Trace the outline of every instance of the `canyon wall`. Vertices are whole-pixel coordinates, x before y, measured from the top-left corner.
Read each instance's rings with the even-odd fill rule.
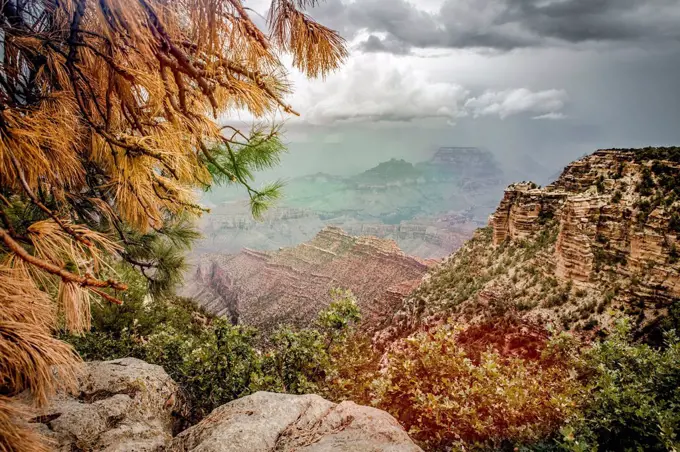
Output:
[[[680,300],[680,185],[676,182],[680,176],[680,148],[647,148],[632,150],[600,150],[569,165],[555,182],[542,188],[531,182],[514,184],[507,189],[488,226],[477,231],[472,239],[427,275],[420,286],[409,296],[377,337],[379,342],[388,343],[393,337],[405,335],[417,328],[454,318],[462,322],[492,319],[510,312],[543,325],[550,323],[559,328],[592,331],[608,326],[623,315],[632,318],[638,331],[656,331]]]
[[[257,326],[264,329],[270,329],[281,323],[309,326],[321,310],[331,303],[330,291],[335,288],[350,289],[356,296],[367,328],[380,322],[400,305],[403,297],[419,284],[421,278],[435,262],[405,255],[393,241],[369,237],[352,237],[336,227],[326,227],[313,240],[292,248],[283,248],[277,251],[262,252],[246,249],[236,255],[206,254],[199,260],[195,274],[184,290],[184,294],[196,298],[203,307],[212,313],[230,318],[233,323]]]
[[[676,261],[678,235],[671,222],[678,209],[673,179],[680,173],[680,164],[669,160],[644,158],[633,150],[601,150],[568,166],[556,182],[542,189],[529,184],[517,184],[510,187],[491,221],[494,245],[498,246],[506,240],[526,239],[544,227],[548,219],[557,219],[559,232],[554,253],[555,275],[562,280],[572,280],[576,283],[596,283],[603,269],[614,271],[626,278],[638,277],[640,283],[631,295],[645,298],[680,297],[680,283]]]

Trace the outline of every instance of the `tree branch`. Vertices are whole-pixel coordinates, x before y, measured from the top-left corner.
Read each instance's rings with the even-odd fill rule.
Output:
[[[127,285],[113,280],[104,281],[96,279],[89,275],[82,276],[72,273],[57,265],[38,258],[29,253],[11,237],[5,229],[0,228],[0,238],[9,249],[11,251],[24,261],[49,273],[59,277],[64,281],[76,283],[88,288],[110,288],[123,291],[128,289]],[[121,301],[109,296],[111,302],[114,299],[116,304],[122,304]]]
[[[37,197],[30,187],[27,181],[19,163],[15,156],[11,153],[8,153],[9,156],[17,173],[19,179],[26,193],[35,205],[53,219],[62,229],[81,243],[89,247],[93,246],[92,242],[82,236],[66,224],[50,209],[43,204]]]

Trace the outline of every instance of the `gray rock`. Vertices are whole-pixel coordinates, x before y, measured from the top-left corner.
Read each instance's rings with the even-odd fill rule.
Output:
[[[260,392],[253,395],[231,402],[216,409],[201,422],[177,436],[168,449],[175,452],[265,452],[284,451],[309,452],[423,452],[411,440],[394,418],[383,411],[346,402],[335,404],[315,395],[300,396]]]
[[[49,439],[54,442],[55,450],[67,452],[74,450],[117,452],[128,451],[146,452],[159,450],[172,440],[174,420],[173,411],[178,409],[177,396],[178,387],[162,368],[136,359],[127,358],[108,362],[94,362],[85,364],[83,373],[80,378],[80,393],[76,395],[61,394],[54,398],[48,407],[34,419],[38,429]]]

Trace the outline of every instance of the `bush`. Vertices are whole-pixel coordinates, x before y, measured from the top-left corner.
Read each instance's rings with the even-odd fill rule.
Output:
[[[469,446],[486,447],[498,447],[503,443],[524,444],[549,439],[565,421],[574,415],[580,387],[563,366],[569,360],[557,359],[551,351],[536,360],[507,357],[491,347],[474,360],[458,340],[461,331],[447,325],[431,332],[418,334],[405,340],[396,351],[389,355],[387,366],[375,383],[377,406],[393,414],[407,429],[413,438],[432,448],[445,448],[464,443]]]
[[[645,166],[642,169],[642,176],[640,182],[637,187],[637,189],[641,196],[651,196],[656,188],[656,184],[653,178],[652,173],[649,167]]]
[[[583,374],[587,381],[587,397],[581,420],[565,432],[567,437],[566,447],[574,449],[578,440],[578,450],[588,450],[595,445],[598,450],[614,450],[619,451],[635,450],[656,451],[677,450],[680,446],[680,376],[680,343],[674,333],[667,334],[665,348],[655,349],[647,345],[632,343],[630,334],[631,328],[628,321],[621,321],[608,339],[592,347],[584,356]]]
[[[326,383],[327,376],[344,374],[336,366],[351,368],[349,359],[343,357],[351,347],[353,326],[360,320],[359,310],[353,295],[347,291],[333,291],[334,300],[329,308],[320,313],[316,329],[295,330],[283,325],[269,338],[262,338],[256,329],[231,325],[228,321],[209,316],[196,307],[191,300],[174,297],[149,300],[144,282],[131,273],[126,275],[130,287],[123,306],[102,305],[93,309],[93,330],[84,336],[64,336],[85,360],[110,360],[125,357],[134,357],[162,366],[181,387],[192,408],[190,422],[196,422],[215,408],[235,399],[259,390],[294,393],[327,392],[339,397],[348,393],[342,389],[331,391]]]

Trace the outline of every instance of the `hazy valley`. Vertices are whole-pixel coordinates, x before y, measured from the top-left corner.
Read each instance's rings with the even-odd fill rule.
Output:
[[[195,250],[195,255],[204,251],[211,252],[237,253],[243,248],[270,250],[297,245],[311,239],[325,226],[337,226],[352,235],[368,235],[395,240],[405,253],[423,258],[443,258],[461,246],[477,227],[484,225],[495,207],[498,198],[509,181],[492,154],[478,148],[442,148],[427,162],[414,164],[401,160],[392,159],[355,176],[345,177],[321,173],[296,178],[286,182],[284,198],[260,221],[253,219],[245,202],[238,199],[238,194],[225,192],[207,193],[207,202],[214,207],[201,223],[201,229],[206,238]]]

